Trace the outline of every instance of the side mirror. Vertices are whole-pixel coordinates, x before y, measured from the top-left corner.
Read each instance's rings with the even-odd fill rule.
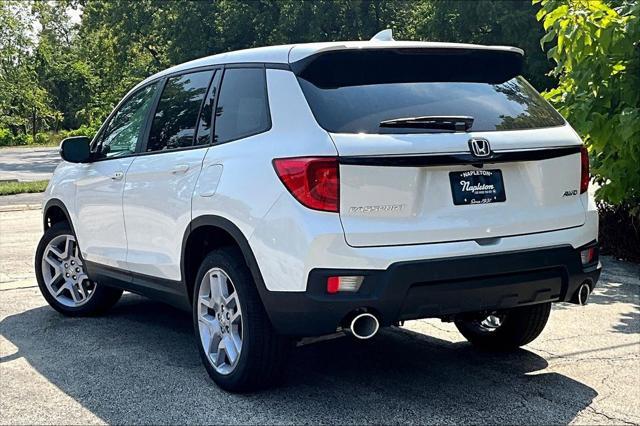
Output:
[[[90,158],[90,138],[83,136],[78,136],[74,137],[70,137],[62,140],[60,147],[60,154],[63,160],[74,163],[81,163],[88,162]]]

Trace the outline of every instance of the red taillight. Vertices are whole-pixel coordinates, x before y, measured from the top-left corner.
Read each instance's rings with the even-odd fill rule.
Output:
[[[589,160],[587,148],[583,145],[581,148],[581,176],[580,189],[580,193],[584,193],[588,190],[589,182]]]
[[[309,208],[322,211],[339,212],[339,178],[337,157],[300,157],[298,158],[285,158],[272,160],[277,174],[287,189],[300,203]]]

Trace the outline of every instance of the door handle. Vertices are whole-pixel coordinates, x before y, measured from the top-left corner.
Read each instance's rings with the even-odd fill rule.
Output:
[[[124,173],[121,171],[115,171],[111,177],[112,180],[120,180],[124,177]]]
[[[180,174],[184,173],[189,170],[189,165],[185,164],[180,164],[182,165],[177,165],[172,168],[171,173],[174,174]]]

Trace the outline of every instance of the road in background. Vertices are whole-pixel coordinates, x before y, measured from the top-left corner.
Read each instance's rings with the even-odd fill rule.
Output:
[[[5,180],[31,181],[40,180],[49,180],[57,165],[61,160],[58,147],[42,147],[30,148],[0,148],[0,181]]]
[[[342,338],[295,348],[281,387],[250,395],[234,395],[221,391],[209,380],[197,354],[189,314],[129,293],[106,316],[92,318],[65,318],[46,305],[38,290],[33,275],[33,253],[41,232],[40,211],[0,212],[0,424],[195,423],[274,424],[335,423],[406,423],[609,424],[640,423],[640,267],[604,258],[605,272],[587,307],[564,304],[555,305],[547,328],[534,343],[512,354],[479,353],[464,341],[452,325],[435,320],[408,321],[405,327],[384,330],[371,341],[359,342]]]

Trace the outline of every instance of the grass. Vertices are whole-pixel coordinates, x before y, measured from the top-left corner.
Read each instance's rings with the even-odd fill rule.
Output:
[[[40,181],[20,182],[0,182],[0,196],[7,195],[11,195],[25,193],[32,193],[43,192],[46,188],[49,180],[38,180]]]
[[[51,141],[49,141],[45,143],[30,144],[12,145],[4,145],[0,146],[0,149],[7,148],[30,148],[51,147],[56,147],[60,145],[59,142]]]

